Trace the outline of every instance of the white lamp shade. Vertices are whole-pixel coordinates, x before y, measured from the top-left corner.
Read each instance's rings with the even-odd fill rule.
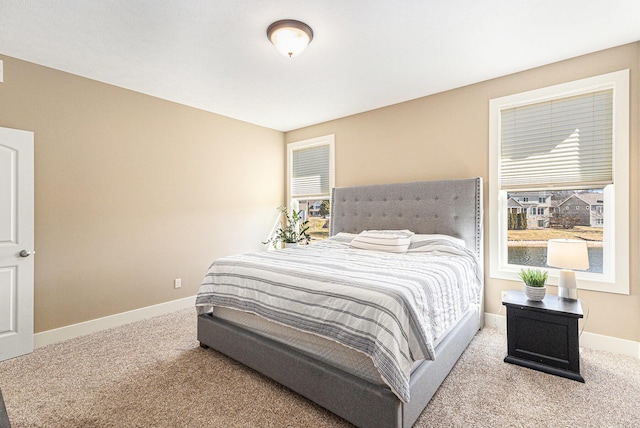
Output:
[[[270,25],[267,31],[268,37],[279,52],[288,57],[295,57],[304,51],[313,38],[313,32],[309,26],[299,21],[291,20],[281,20]]]
[[[589,263],[587,245],[585,241],[568,239],[553,239],[548,240],[547,253],[547,265],[553,267],[564,269],[579,270],[585,270],[589,268]]]

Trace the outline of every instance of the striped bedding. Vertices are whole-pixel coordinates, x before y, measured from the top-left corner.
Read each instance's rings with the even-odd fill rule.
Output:
[[[278,323],[327,338],[364,353],[371,358],[383,380],[402,401],[409,402],[409,380],[412,363],[417,360],[434,358],[434,343],[467,309],[470,304],[478,303],[481,284],[476,258],[471,252],[447,240],[436,240],[422,243],[402,254],[349,248],[353,235],[339,234],[333,238],[311,245],[276,251],[235,255],[216,260],[211,266],[200,288],[196,301],[199,313],[209,312],[213,306],[222,306],[252,313]]]

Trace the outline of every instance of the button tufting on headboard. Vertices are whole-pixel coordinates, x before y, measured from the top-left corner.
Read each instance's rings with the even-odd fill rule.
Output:
[[[451,180],[383,185],[361,186],[334,189],[332,195],[331,234],[342,232],[358,233],[363,230],[382,229],[409,229],[416,233],[441,233],[459,237],[465,240],[467,247],[480,255],[482,251],[482,186],[480,177],[473,179]]]

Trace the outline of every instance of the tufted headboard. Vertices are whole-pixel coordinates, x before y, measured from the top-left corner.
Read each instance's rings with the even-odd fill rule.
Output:
[[[482,178],[464,179],[349,187],[333,188],[331,206],[331,235],[341,232],[358,233],[363,230],[382,229],[408,229],[419,234],[446,234],[463,239],[468,249],[472,251],[482,260],[483,232]]]

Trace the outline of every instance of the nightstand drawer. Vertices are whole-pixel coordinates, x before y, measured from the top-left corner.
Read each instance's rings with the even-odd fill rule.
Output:
[[[579,371],[579,366],[571,365],[569,351],[573,347],[570,336],[572,336],[571,327],[566,317],[524,310],[508,309],[508,325],[512,330],[513,341],[509,341],[507,354],[568,370]]]

